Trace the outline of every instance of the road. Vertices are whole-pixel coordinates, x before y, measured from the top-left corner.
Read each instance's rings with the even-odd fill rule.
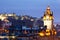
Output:
[[[33,36],[25,37],[20,37],[8,36],[0,36],[0,40],[6,40],[3,38],[7,38],[7,40],[9,39],[14,40],[60,40],[60,38],[59,38],[56,36],[46,36],[42,37],[38,35],[36,36],[37,35]]]
[[[46,36],[42,37],[38,36],[32,36],[28,37],[18,37],[19,40],[21,38],[23,40],[60,40],[60,38],[59,38],[56,36]]]

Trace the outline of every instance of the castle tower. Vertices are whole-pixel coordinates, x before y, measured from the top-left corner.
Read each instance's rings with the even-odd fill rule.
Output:
[[[52,13],[49,6],[48,6],[45,12],[43,17],[44,25],[45,26],[47,26],[47,29],[51,30],[53,26],[53,11]]]

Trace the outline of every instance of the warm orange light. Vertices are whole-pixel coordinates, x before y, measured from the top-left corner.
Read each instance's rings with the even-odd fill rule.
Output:
[[[46,36],[50,36],[50,32],[48,32],[47,31]]]
[[[55,30],[54,34],[56,35],[57,33]]]
[[[50,30],[47,29],[46,32],[46,36],[50,36],[51,32],[50,34]]]
[[[40,36],[44,36],[46,35],[42,32],[40,32],[39,34]]]
[[[4,31],[7,33],[9,33],[9,31],[7,30]]]
[[[49,28],[48,30],[47,28],[46,32],[50,32]]]
[[[57,33],[55,29],[52,30],[52,35],[56,35]]]

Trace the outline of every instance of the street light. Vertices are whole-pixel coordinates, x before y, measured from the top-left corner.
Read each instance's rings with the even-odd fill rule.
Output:
[[[40,32],[39,35],[41,36],[45,36],[43,32]]]
[[[52,35],[56,35],[57,33],[55,29],[52,30]]]
[[[45,32],[43,31],[38,34],[43,37],[44,35],[45,37]]]
[[[47,29],[45,34],[46,36],[50,36],[51,32],[50,34],[50,30]]]

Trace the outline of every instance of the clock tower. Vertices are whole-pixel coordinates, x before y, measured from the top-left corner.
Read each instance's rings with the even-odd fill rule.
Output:
[[[44,14],[43,18],[44,26],[47,26],[47,29],[51,30],[53,26],[53,11],[52,13],[49,6],[48,6]]]

